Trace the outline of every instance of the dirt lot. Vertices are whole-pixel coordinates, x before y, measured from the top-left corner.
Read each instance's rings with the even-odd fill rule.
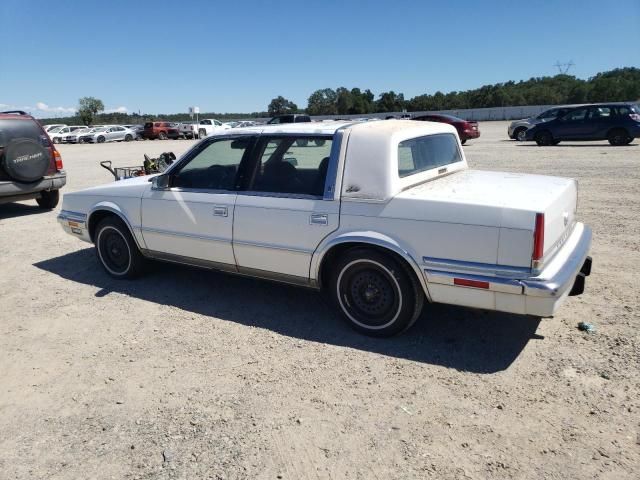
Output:
[[[403,336],[385,340],[370,339],[351,332],[325,307],[317,293],[291,287],[170,265],[155,267],[149,275],[135,282],[114,281],[101,270],[89,245],[64,234],[55,221],[58,211],[43,213],[31,202],[0,206],[0,473],[1,479],[157,479],[402,479],[415,478],[636,479],[640,468],[640,186],[640,142],[618,149],[603,142],[542,148],[506,140],[506,122],[481,123],[482,137],[464,147],[471,167],[570,176],[580,179],[579,217],[594,228],[594,270],[584,295],[570,298],[555,318],[541,320],[439,305],[429,305],[415,327]],[[142,153],[185,152],[191,140],[60,146],[69,178],[66,192],[110,181],[109,175],[97,161],[110,158],[120,165],[141,163]],[[595,335],[577,331],[579,320],[596,324]]]

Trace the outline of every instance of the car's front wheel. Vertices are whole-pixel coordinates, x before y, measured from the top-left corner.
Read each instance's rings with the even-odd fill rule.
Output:
[[[515,129],[517,130],[514,133],[514,138],[518,141],[525,141],[526,139],[526,130],[528,129],[520,127],[522,128]]]
[[[144,258],[139,251],[135,242],[131,234],[125,224],[118,218],[111,216],[101,220],[96,229],[95,236],[95,245],[99,261],[108,274],[116,278],[133,278],[139,275],[142,271],[144,263]]]
[[[392,257],[373,250],[357,248],[349,251],[338,260],[333,276],[330,288],[338,308],[343,317],[352,327],[360,332],[371,336],[384,337],[395,335],[411,327],[421,312],[424,301],[424,294],[414,275]]]
[[[159,131],[158,138],[161,140],[166,140],[168,138],[166,133],[161,131],[160,133]]]
[[[129,134],[127,134],[124,139],[126,141],[124,142],[129,142],[133,140],[133,136]]]
[[[538,146],[548,146],[553,145],[554,140],[553,137],[550,132],[545,130],[540,132],[536,133],[534,139]]]
[[[56,207],[59,201],[59,190],[51,190],[49,191],[43,191],[40,193],[40,197],[36,199],[37,204],[38,202],[39,207],[43,209],[50,210]]]
[[[98,142],[96,143],[104,143],[106,139],[104,136],[99,136],[96,141]]]

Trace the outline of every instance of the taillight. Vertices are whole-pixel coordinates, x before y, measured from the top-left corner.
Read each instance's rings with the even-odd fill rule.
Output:
[[[544,251],[544,234],[545,218],[543,213],[537,213],[535,219],[534,241],[532,259],[534,263],[538,262],[542,259]]]
[[[634,113],[630,114],[629,113],[629,117],[633,120],[639,122],[640,122],[640,114]]]
[[[56,150],[54,148],[53,153],[55,162],[55,166],[57,170],[62,170],[63,168],[63,164],[62,159],[60,153]]]

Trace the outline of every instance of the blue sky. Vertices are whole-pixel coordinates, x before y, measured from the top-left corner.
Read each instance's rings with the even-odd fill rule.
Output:
[[[377,1],[274,1],[86,0],[0,0],[0,108],[24,107],[41,117],[73,111],[80,96],[94,96],[102,99],[108,109],[162,113],[186,112],[190,105],[198,105],[203,112],[247,112],[265,110],[271,98],[281,94],[304,108],[312,91],[325,87],[370,88],[375,94],[392,89],[408,98],[423,93],[470,89],[486,84],[556,74],[555,62],[573,60],[572,74],[584,78],[615,67],[640,66],[640,0],[617,0],[611,3],[592,0],[556,1]]]

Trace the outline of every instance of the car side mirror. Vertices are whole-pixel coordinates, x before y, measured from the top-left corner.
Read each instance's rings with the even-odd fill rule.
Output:
[[[151,178],[152,186],[152,190],[156,190],[161,191],[169,189],[170,179],[169,175],[159,175]]]

